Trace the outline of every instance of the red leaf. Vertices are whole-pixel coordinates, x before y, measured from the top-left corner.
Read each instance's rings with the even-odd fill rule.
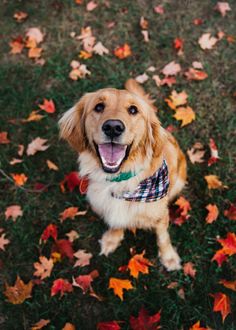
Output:
[[[54,250],[51,252],[58,252],[60,253],[62,257],[68,257],[69,259],[73,259],[74,253],[73,246],[72,248],[72,243],[68,240],[65,239],[55,240],[55,244],[52,250]]]
[[[223,322],[229,313],[231,313],[230,300],[228,296],[226,294],[219,292],[220,293],[212,294],[212,295],[214,298],[214,303],[213,310],[214,312],[218,312],[219,311],[221,313]]]
[[[56,110],[55,105],[52,99],[49,100],[45,99],[44,98],[43,104],[39,104],[39,108],[47,112],[48,113],[54,113]]]
[[[139,314],[137,318],[131,315],[130,320],[130,326],[132,330],[154,330],[158,329],[157,324],[158,323],[160,322],[160,312],[157,313],[152,316],[149,316],[147,311],[142,307],[139,312]]]
[[[224,252],[224,249],[221,249],[217,251],[211,260],[212,261],[216,261],[218,265],[218,267],[221,267],[222,263],[227,260],[227,256]]]
[[[72,284],[67,280],[65,280],[61,278],[59,278],[53,282],[53,286],[51,288],[51,296],[53,296],[60,292],[60,296],[62,297],[66,292],[72,292],[73,290]]]
[[[66,184],[70,192],[72,192],[75,188],[80,186],[80,184],[81,180],[78,172],[77,171],[73,171],[66,175],[64,179],[61,183],[62,184],[64,188],[64,184]]]
[[[179,38],[175,38],[174,41],[173,45],[176,50],[184,49],[183,48],[184,43],[183,39]]]
[[[109,322],[99,322],[97,325],[97,330],[119,330],[121,329],[118,323],[116,322],[118,321],[111,321]]]
[[[58,232],[57,231],[57,226],[53,224],[49,224],[45,229],[42,234],[41,236],[41,240],[46,241],[51,237],[55,240],[57,239]]]
[[[224,215],[229,219],[232,220],[236,220],[236,206],[232,204],[231,204],[229,209],[224,211]]]
[[[0,132],[0,144],[9,144],[10,142],[10,141],[7,136],[8,134],[8,132]]]

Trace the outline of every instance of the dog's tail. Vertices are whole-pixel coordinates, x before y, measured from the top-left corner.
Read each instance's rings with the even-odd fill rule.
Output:
[[[127,90],[132,93],[141,97],[149,104],[154,108],[155,108],[153,104],[154,104],[155,100],[152,99],[149,94],[147,94],[143,88],[136,80],[131,78],[126,81],[125,86],[126,90]]]

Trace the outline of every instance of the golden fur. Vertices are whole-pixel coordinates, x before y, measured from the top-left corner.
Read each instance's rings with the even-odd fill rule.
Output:
[[[180,268],[180,258],[171,244],[170,238],[167,230],[169,222],[168,204],[182,189],[186,180],[186,162],[185,157],[174,137],[161,126],[156,114],[156,110],[151,99],[145,93],[141,86],[131,79],[126,84],[126,90],[120,90],[108,88],[84,95],[78,103],[64,114],[60,121],[60,134],[79,154],[80,174],[89,176],[89,184],[87,196],[92,208],[106,222],[110,229],[104,234],[101,240],[101,254],[107,255],[117,248],[124,236],[124,230],[134,228],[154,229],[157,235],[157,241],[159,248],[159,254],[162,262],[168,270],[175,270]],[[95,150],[94,141],[98,144],[104,142],[104,134],[101,129],[104,122],[110,119],[121,120],[125,126],[125,130],[120,139],[120,143],[127,145],[132,144],[128,158],[124,161],[116,174],[105,173]],[[164,158],[168,165],[170,181],[170,188],[167,196],[155,202],[148,203],[138,202],[130,202],[112,197],[111,193],[119,194],[123,191],[134,191],[140,181],[152,175],[162,164]],[[114,182],[106,180],[115,176],[120,172],[128,172],[129,170],[138,174],[126,181]],[[95,112],[94,108],[98,102],[103,102],[106,107],[102,113]],[[131,104],[138,108],[138,114],[134,116],[130,115],[127,110]]]

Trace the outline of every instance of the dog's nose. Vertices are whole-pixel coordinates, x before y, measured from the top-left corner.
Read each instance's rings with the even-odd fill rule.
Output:
[[[108,120],[103,124],[102,129],[103,131],[107,136],[112,138],[120,136],[124,131],[125,129],[125,127],[122,121],[118,120]]]

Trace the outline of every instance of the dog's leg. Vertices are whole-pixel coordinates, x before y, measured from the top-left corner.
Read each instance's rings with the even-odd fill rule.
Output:
[[[159,255],[162,263],[166,268],[169,271],[177,270],[181,268],[181,260],[178,254],[174,248],[171,243],[170,237],[167,228],[168,230],[169,219],[169,215],[166,215],[166,217],[158,222],[155,228],[157,236],[157,241],[159,249]]]
[[[100,241],[101,249],[100,255],[104,254],[106,256],[111,253],[114,252],[119,245],[122,240],[124,236],[124,230],[122,229],[108,229],[103,235]]]

